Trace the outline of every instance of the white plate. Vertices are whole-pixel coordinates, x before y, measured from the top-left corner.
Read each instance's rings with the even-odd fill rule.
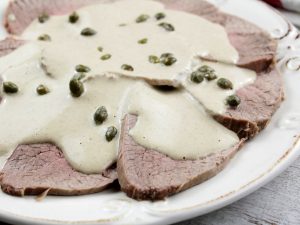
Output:
[[[220,208],[233,202],[249,194],[268,182],[280,173],[295,160],[300,153],[300,143],[299,139],[300,129],[300,106],[299,102],[300,96],[300,39],[296,29],[276,12],[262,3],[254,0],[215,0],[214,3],[223,10],[242,17],[251,21],[270,32],[274,37],[279,39],[278,59],[280,59],[278,65],[283,74],[286,86],[286,99],[266,129],[242,149],[225,169],[215,177],[202,184],[162,201],[156,202],[139,202],[126,197],[124,193],[119,192],[107,191],[97,194],[75,197],[48,197],[41,202],[36,201],[34,197],[19,198],[0,193],[0,218],[4,221],[22,224],[66,224],[70,223],[83,224],[109,224],[154,225],[169,224],[204,214]],[[1,15],[8,0],[0,0]]]

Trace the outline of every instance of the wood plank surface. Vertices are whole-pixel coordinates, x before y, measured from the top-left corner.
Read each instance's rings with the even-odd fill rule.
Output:
[[[296,162],[291,165],[288,169],[268,184],[245,198],[224,208],[206,215],[187,221],[175,224],[178,225],[254,225],[300,225],[300,157]]]

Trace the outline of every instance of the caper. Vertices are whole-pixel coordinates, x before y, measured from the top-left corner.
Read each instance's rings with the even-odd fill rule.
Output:
[[[160,58],[173,57],[173,54],[171,53],[165,53],[161,54]]]
[[[11,93],[9,94],[17,93],[18,91],[18,87],[15,83],[8,81],[4,82],[3,83],[3,91],[6,93]]]
[[[44,13],[38,17],[38,21],[41,23],[43,23],[47,21],[48,19],[49,21],[49,15],[45,13]]]
[[[140,15],[140,16],[136,18],[136,23],[141,23],[146,21],[150,18],[149,15],[145,14],[144,14]]]
[[[38,40],[43,41],[51,41],[51,37],[47,34],[42,34],[44,35],[40,35],[38,38]]]
[[[72,95],[74,97],[80,97],[84,91],[84,86],[82,82],[78,79],[72,78],[69,83],[69,87]]]
[[[103,106],[102,106],[98,108],[94,114],[94,120],[96,124],[101,124],[107,119],[108,115],[106,108]]]
[[[166,15],[164,13],[160,12],[156,14],[155,15],[156,20],[160,20],[166,17]]]
[[[99,52],[103,52],[103,47],[100,46],[97,48]]]
[[[149,62],[155,64],[159,63],[160,61],[158,57],[154,55],[150,55],[148,58]]]
[[[44,95],[50,92],[50,91],[45,85],[41,84],[36,88],[37,93],[40,95]]]
[[[202,73],[198,71],[193,71],[195,72],[192,72],[190,77],[191,81],[195,83],[199,83],[203,82],[204,78],[203,74]]]
[[[211,81],[217,79],[217,75],[213,72],[205,72],[207,73],[203,73],[206,80]]]
[[[159,26],[163,28],[167,31],[175,31],[175,29],[173,25],[169,23],[163,22],[164,23],[160,23]]]
[[[141,39],[137,42],[140,44],[145,44],[149,41],[148,40],[147,38],[142,38],[144,39]]]
[[[117,129],[113,126],[109,127],[108,128],[105,135],[106,136],[106,140],[109,142],[113,140],[113,139],[117,134]]]
[[[88,67],[84,65],[80,64],[76,66],[75,69],[76,71],[82,73],[89,72],[91,69]]]
[[[226,102],[229,106],[233,107],[237,107],[241,102],[241,99],[236,95],[231,95],[226,98]]]
[[[76,73],[73,77],[73,79],[77,79],[80,80],[84,78],[85,78],[85,74],[83,73]]]
[[[91,28],[85,28],[81,31],[81,35],[86,36],[92,36],[96,34],[97,32]]]
[[[169,53],[165,53],[161,55],[160,59],[160,63],[166,66],[170,66],[174,64],[175,62],[176,64],[177,59],[172,55],[174,54]]]
[[[231,81],[227,79],[223,78],[219,78],[221,79],[218,79],[217,84],[220,88],[225,89],[233,89],[233,85]]]
[[[161,60],[161,63],[165,65],[166,66],[170,66],[177,62],[177,59],[173,57],[166,57],[168,58],[163,58],[165,59]]]
[[[129,71],[134,71],[134,69],[131,65],[125,64],[124,63],[121,67],[121,69]]]
[[[213,69],[210,67],[206,65],[201,66],[199,69],[198,67],[198,71],[208,73],[215,72],[214,69]]]
[[[120,26],[118,27],[123,27],[127,25],[128,24],[122,23],[118,25]]]
[[[111,54],[105,54],[101,56],[101,60],[107,60],[111,58]]]
[[[79,19],[79,15],[75,12],[73,12],[69,17],[69,22],[72,23],[76,23]]]

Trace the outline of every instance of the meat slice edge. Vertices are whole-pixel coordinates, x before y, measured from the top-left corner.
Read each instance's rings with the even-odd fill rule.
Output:
[[[238,90],[236,93],[241,100],[241,104],[235,109],[232,108],[227,110],[224,115],[215,115],[214,118],[223,125],[237,133],[240,138],[252,138],[259,132],[266,127],[274,113],[276,112],[284,98],[284,93],[283,80],[282,76],[276,68],[274,68],[267,72],[264,72],[257,76],[257,78],[253,84],[250,84]]]
[[[0,57],[4,56],[8,54],[16,49],[25,43],[23,40],[19,40],[12,37],[7,37],[7,38],[1,41],[0,42]]]
[[[0,174],[0,182],[1,188],[5,193],[18,196],[31,195],[38,195],[48,190],[48,195],[79,195],[95,193],[103,190],[117,179],[117,174],[115,169],[109,169],[101,174],[94,174],[88,175],[75,171],[68,163],[64,157],[62,152],[55,146],[51,144],[33,144],[29,145],[21,145],[17,147],[6,163]]]
[[[108,0],[15,0],[10,2],[6,10],[4,17],[4,25],[7,31],[12,34],[20,35],[24,30],[32,21],[38,17],[43,14],[54,15],[60,15],[64,14],[69,13],[81,7],[91,4],[99,2],[104,2]]]
[[[158,200],[185,190],[200,183],[205,181],[214,176],[223,169],[243,144],[245,140],[241,140],[239,144],[230,149],[221,151],[198,160],[174,160],[169,157],[154,150],[145,148],[135,143],[131,136],[129,134],[129,130],[134,126],[137,121],[137,116],[129,114],[124,118],[121,134],[118,159],[117,164],[118,179],[122,190],[130,197],[139,200]]]

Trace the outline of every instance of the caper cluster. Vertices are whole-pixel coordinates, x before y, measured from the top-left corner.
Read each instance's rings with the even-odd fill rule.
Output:
[[[190,78],[192,82],[197,83],[201,83],[205,78],[207,81],[211,81],[217,79],[217,76],[214,69],[206,65],[203,65],[193,72],[191,74]]]
[[[206,65],[203,65],[196,70],[191,73],[190,78],[191,81],[198,84],[204,81],[205,78],[207,81],[211,81],[216,79],[218,78],[216,74],[214,69]],[[219,78],[217,81],[217,83],[218,87],[219,87],[226,90],[231,89],[233,89],[233,83],[229,80],[225,78]],[[241,102],[240,98],[236,95],[231,95],[226,98],[226,104],[232,107],[237,107]]]
[[[155,64],[160,63],[162,65],[166,66],[170,66],[176,63],[177,61],[177,60],[172,53],[164,53],[159,57],[154,55],[150,55],[148,58],[149,62]]]

